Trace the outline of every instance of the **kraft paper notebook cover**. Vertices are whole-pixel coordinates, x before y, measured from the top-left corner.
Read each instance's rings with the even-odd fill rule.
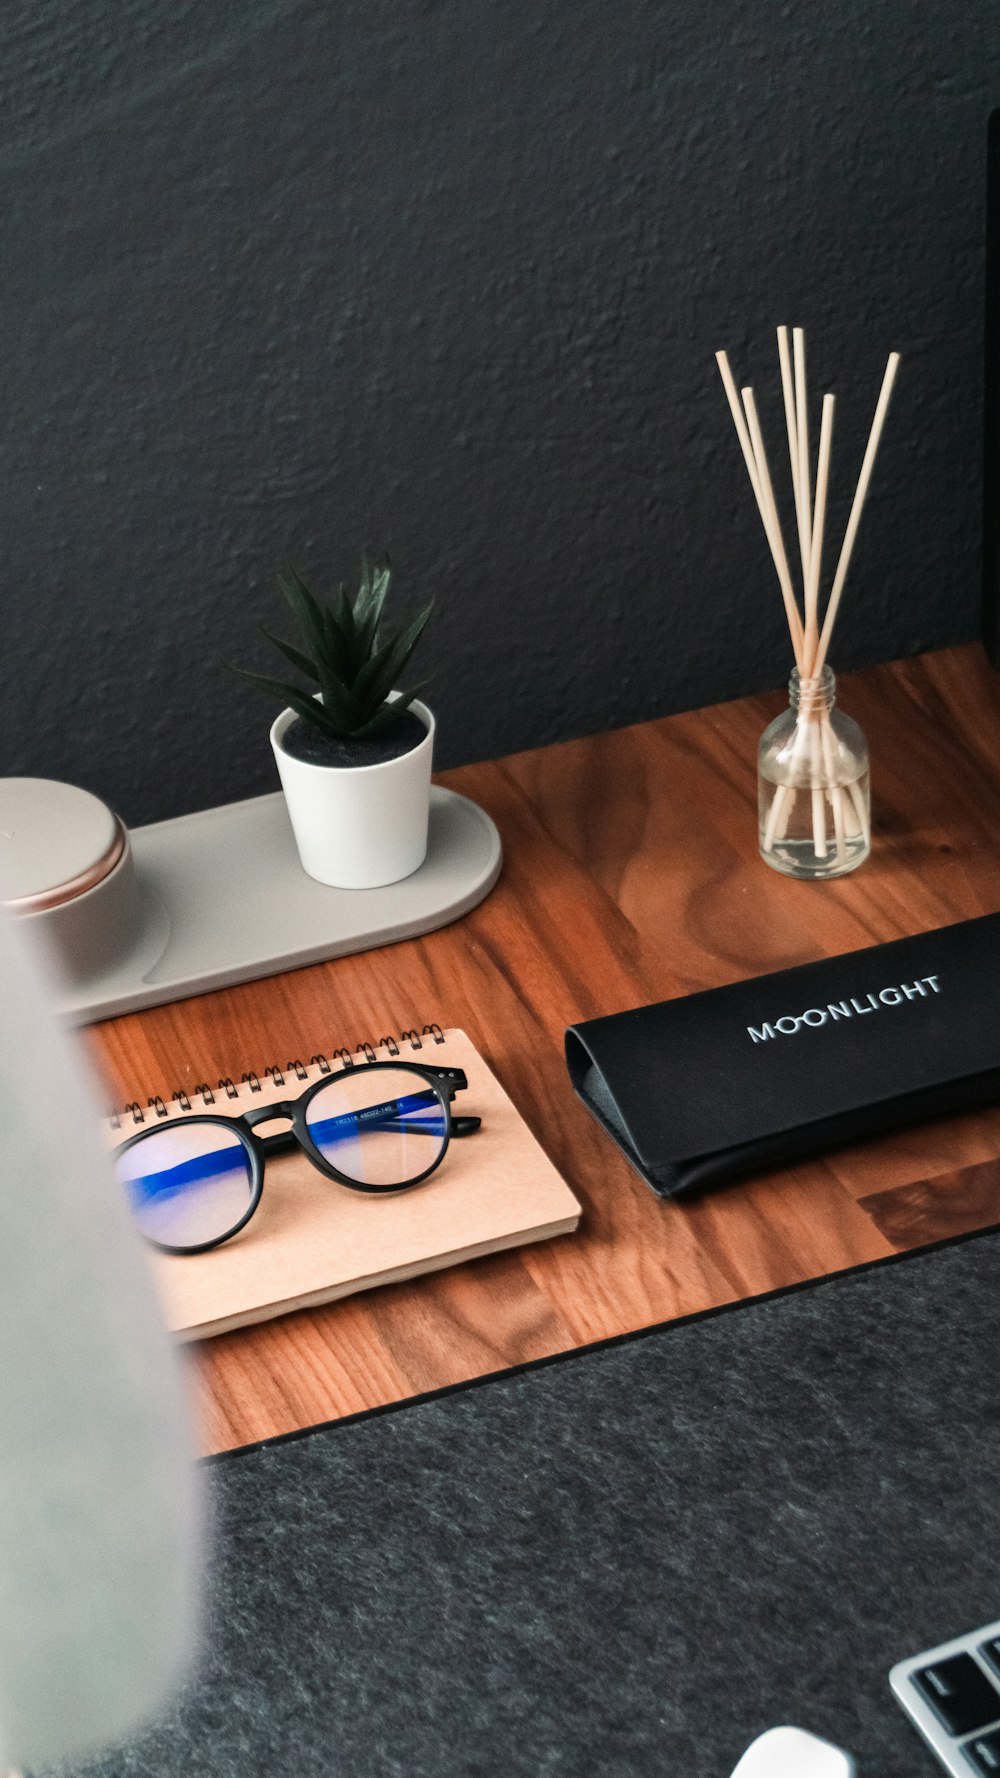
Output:
[[[208,1337],[381,1284],[399,1281],[465,1260],[575,1230],[581,1208],[464,1031],[429,1028],[420,1036],[411,1033],[399,1039],[399,1060],[464,1069],[469,1082],[453,1109],[482,1117],[480,1132],[451,1144],[439,1170],[420,1186],[380,1199],[344,1188],[320,1173],[301,1152],[268,1157],[263,1199],[246,1228],[226,1244],[206,1253],[178,1256],[150,1250],[171,1329],[187,1338]],[[160,1123],[204,1109],[236,1117],[249,1107],[294,1097],[322,1073],[348,1065],[338,1051],[331,1064],[325,1057],[229,1082],[128,1109],[109,1125],[109,1140],[114,1146],[141,1127],[136,1118]],[[385,1039],[377,1047],[361,1046],[356,1059],[390,1059],[397,1045]]]

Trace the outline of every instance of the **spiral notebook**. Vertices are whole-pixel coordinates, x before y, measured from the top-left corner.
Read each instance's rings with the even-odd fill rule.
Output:
[[[205,1253],[175,1256],[150,1249],[169,1327],[185,1339],[205,1338],[360,1291],[575,1230],[581,1207],[466,1034],[434,1025],[347,1050],[244,1073],[239,1084],[228,1078],[140,1104],[134,1101],[109,1121],[108,1140],[115,1146],[151,1120],[158,1124],[203,1110],[235,1116],[252,1107],[292,1098],[316,1079],[364,1060],[405,1059],[464,1070],[469,1082],[453,1109],[480,1116],[483,1127],[473,1136],[451,1142],[440,1169],[415,1189],[380,1199],[347,1189],[321,1174],[300,1151],[269,1157],[262,1201],[247,1227],[226,1244]]]

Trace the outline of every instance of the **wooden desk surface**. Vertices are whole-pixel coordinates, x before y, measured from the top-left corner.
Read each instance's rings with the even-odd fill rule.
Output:
[[[89,1033],[96,1059],[116,1099],[139,1097],[432,1021],[467,1029],[586,1207],[581,1232],[209,1341],[193,1352],[205,1449],[219,1450],[375,1406],[646,1325],[838,1270],[1000,1220],[1000,1109],[940,1122],[673,1205],[660,1203],[630,1169],[571,1093],[562,1058],[562,1029],[574,1020],[729,981],[1000,909],[1000,682],[973,645],[845,677],[839,693],[871,740],[875,844],[860,872],[832,884],[804,885],[774,874],[757,858],[755,755],[760,731],[784,701],[776,696],[748,699],[452,772],[442,780],[478,800],[498,822],[505,850],[504,874],[489,899],[461,922],[425,938],[105,1023]]]

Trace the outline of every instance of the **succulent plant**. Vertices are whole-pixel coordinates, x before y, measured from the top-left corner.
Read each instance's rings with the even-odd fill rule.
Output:
[[[381,620],[391,574],[388,558],[373,564],[366,556],[362,563],[359,590],[352,597],[342,583],[332,604],[322,605],[296,570],[283,568],[276,580],[298,626],[304,648],[285,641],[261,626],[265,637],[319,690],[318,698],[308,689],[239,667],[232,669],[267,694],[292,707],[304,721],[340,740],[369,738],[388,728],[402,716],[417,695],[418,686],[389,701],[432,612],[433,600],[410,624],[387,640],[381,641]]]

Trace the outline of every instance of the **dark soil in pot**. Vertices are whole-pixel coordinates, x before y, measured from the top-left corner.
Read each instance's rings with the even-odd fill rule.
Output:
[[[280,745],[289,756],[306,763],[337,768],[363,767],[377,765],[402,756],[418,747],[428,733],[427,727],[414,712],[407,710],[396,722],[372,737],[341,739],[328,735],[299,716],[284,732]]]

